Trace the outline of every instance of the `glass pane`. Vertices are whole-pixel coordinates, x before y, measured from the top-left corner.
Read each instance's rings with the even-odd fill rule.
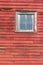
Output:
[[[20,24],[20,28],[21,30],[25,30],[26,29],[25,26],[26,28],[25,24]]]
[[[27,15],[27,23],[32,23],[32,15],[28,14],[30,15]]]
[[[32,24],[27,24],[27,30],[32,30]]]
[[[28,15],[27,16],[27,30],[32,30],[32,15],[30,14]]]
[[[20,24],[24,24],[25,22],[25,15],[20,15]]]
[[[25,26],[26,28],[25,23],[25,15],[20,15],[20,28],[21,30],[25,30]]]

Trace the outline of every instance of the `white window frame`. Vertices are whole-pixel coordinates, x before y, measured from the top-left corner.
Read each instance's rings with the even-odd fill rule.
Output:
[[[16,32],[36,32],[37,30],[37,12],[16,12]],[[27,14],[31,14],[29,15],[34,14],[34,16],[32,20],[34,19],[33,25],[32,29],[33,28],[32,30],[21,30],[20,27],[20,14],[25,14],[23,15]]]

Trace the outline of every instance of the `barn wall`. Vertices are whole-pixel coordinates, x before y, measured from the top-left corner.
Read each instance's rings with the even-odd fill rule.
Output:
[[[0,65],[43,65],[43,0],[0,0]],[[35,33],[19,33],[15,32],[16,28],[16,12],[17,10],[21,10],[32,11],[36,11],[37,13],[37,32]]]

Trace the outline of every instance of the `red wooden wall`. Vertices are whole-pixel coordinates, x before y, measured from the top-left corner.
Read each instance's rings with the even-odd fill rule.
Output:
[[[43,0],[0,0],[0,65],[43,65]],[[16,28],[16,11],[19,10],[23,10],[32,11],[36,11],[37,13],[37,32],[35,33],[19,33],[15,32]]]

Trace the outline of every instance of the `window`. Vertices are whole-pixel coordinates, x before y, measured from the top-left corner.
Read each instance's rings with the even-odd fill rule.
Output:
[[[36,30],[36,19],[37,21],[36,17],[37,19],[36,15],[37,17],[37,12],[16,12],[16,31],[19,32],[35,32]]]

